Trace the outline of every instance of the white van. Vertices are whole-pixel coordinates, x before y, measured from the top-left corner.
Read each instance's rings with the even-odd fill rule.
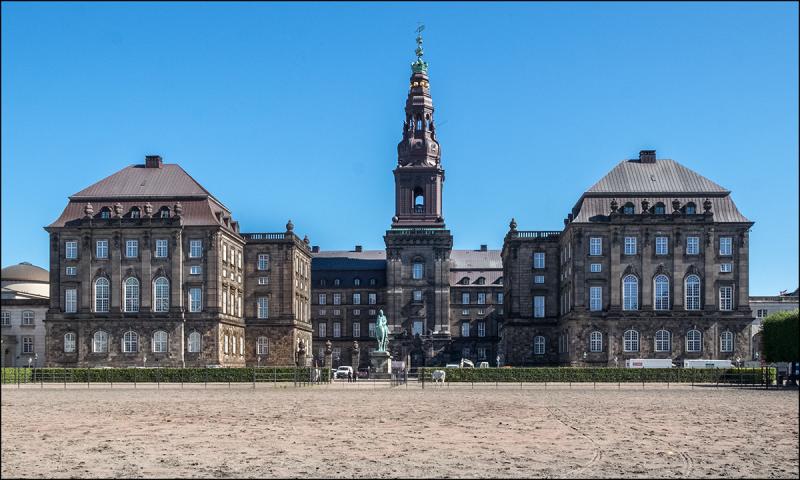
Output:
[[[684,360],[684,368],[732,368],[732,362],[729,360],[698,359],[697,359],[691,360]]]

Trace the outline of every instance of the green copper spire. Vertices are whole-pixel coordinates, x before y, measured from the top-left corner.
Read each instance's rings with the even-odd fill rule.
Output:
[[[428,63],[422,59],[424,52],[422,47],[423,39],[421,34],[424,29],[424,25],[420,24],[420,26],[416,30],[418,34],[416,38],[417,47],[415,51],[417,58],[417,60],[411,64],[412,72],[415,73],[427,73]]]

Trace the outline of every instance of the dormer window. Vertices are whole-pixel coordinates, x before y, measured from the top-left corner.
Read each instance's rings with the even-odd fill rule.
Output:
[[[628,215],[633,215],[634,213],[634,206],[630,201],[623,206],[623,214]]]
[[[141,218],[141,213],[138,207],[132,207],[130,211],[130,218],[133,219],[137,219]]]
[[[361,284],[361,282],[359,278],[355,278],[353,281],[354,286],[360,286]]]
[[[107,207],[103,207],[100,211],[100,218],[105,219],[110,219],[111,217],[111,212],[109,208]]]
[[[376,280],[375,278],[371,278],[369,282],[370,286],[375,286],[376,284]]]
[[[320,283],[319,281],[321,287],[325,287],[327,284],[326,280],[324,279],[320,279]]]
[[[692,202],[690,202],[686,204],[685,208],[685,212],[687,215],[691,215],[696,214],[696,205]]]
[[[159,217],[162,218],[169,218],[170,216],[170,211],[169,207],[162,207],[159,211]]]
[[[654,207],[654,213],[658,215],[662,215],[665,214],[665,206],[663,203],[659,202]]]
[[[463,277],[460,281],[459,283],[463,285],[468,285],[469,283],[469,278],[467,277]]]
[[[476,280],[476,284],[480,285],[484,285],[485,283],[485,279],[484,277],[480,277]]]
[[[335,278],[337,279],[334,279],[334,286],[340,286],[340,282],[341,283],[339,278]]]

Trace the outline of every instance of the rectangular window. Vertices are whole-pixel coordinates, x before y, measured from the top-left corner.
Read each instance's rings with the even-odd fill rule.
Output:
[[[414,290],[413,293],[413,298],[414,302],[422,302],[423,292],[420,290]]]
[[[76,276],[77,274],[77,267],[73,266],[67,266],[66,268],[66,272],[65,272],[67,276]]]
[[[720,265],[720,272],[724,273],[728,273],[732,272],[732,263],[723,263],[721,264]]]
[[[376,310],[372,309],[371,308],[368,312],[369,315],[372,316],[376,316]]]
[[[96,240],[96,258],[100,259],[104,259],[108,258],[108,240]]]
[[[35,315],[33,311],[23,311],[22,314],[22,321],[21,325],[28,326],[32,326],[34,323],[34,319]]]
[[[545,296],[534,296],[534,318],[543,318],[545,315]]]
[[[469,309],[462,309],[462,315],[465,316],[469,315]]]
[[[201,292],[201,288],[189,288],[189,312],[202,312]]]
[[[333,304],[336,305],[340,305],[341,303],[341,294],[339,293],[334,293],[333,296]]]
[[[65,313],[75,313],[77,310],[77,289],[70,288],[65,290]]]
[[[361,303],[361,294],[359,293],[354,293],[353,296],[353,304],[356,305],[360,305]]]
[[[352,315],[355,316],[360,316],[360,309],[356,309],[352,310]]]
[[[602,265],[599,263],[592,263],[590,266],[590,271],[593,273],[598,273],[602,271]]]
[[[536,275],[534,278],[534,283],[537,284],[544,284],[545,282],[545,276],[543,275]]]
[[[477,322],[477,325],[478,337],[485,337],[486,335],[486,322]]]
[[[368,335],[370,338],[374,338],[376,337],[375,326],[376,325],[374,322],[370,322],[368,325]]]
[[[477,350],[478,359],[481,360],[486,360],[487,358],[487,348],[485,347],[478,347]]]
[[[339,316],[341,314],[341,310],[339,309],[334,309],[333,311],[333,315],[335,316]]]
[[[422,279],[424,275],[424,264],[420,263],[414,263],[412,267],[412,275],[413,279]]]
[[[686,253],[688,255],[695,255],[699,254],[699,237],[695,236],[687,236]]]
[[[22,336],[22,353],[27,354],[29,354],[34,353],[33,344],[33,337],[28,336],[24,336],[23,338]]]
[[[134,258],[138,257],[138,240],[126,240],[126,258]]]
[[[725,311],[729,311],[733,310],[732,290],[733,290],[731,286],[725,286],[719,288],[719,309]]]
[[[257,269],[260,270],[268,270],[269,268],[269,255],[267,254],[259,254],[258,256],[258,260]]]
[[[258,285],[268,285],[269,281],[269,277],[258,277]]]
[[[720,245],[719,256],[728,256],[732,255],[732,237],[720,237]]]
[[[637,237],[624,237],[624,255],[635,255],[637,252]]]
[[[590,249],[589,256],[598,256],[602,255],[602,237],[590,237]]]
[[[78,241],[67,241],[65,245],[66,245],[66,259],[77,259],[78,249]]]
[[[590,289],[590,311],[602,311],[602,287],[598,286],[591,286]]]
[[[327,333],[327,323],[321,321],[318,325],[318,337],[326,337]]]
[[[486,294],[482,292],[480,292],[479,294],[478,292],[477,304],[482,305],[484,305],[486,302]]]
[[[320,316],[325,316],[326,314],[326,309],[319,309],[318,314]]]
[[[758,309],[757,312],[757,318],[764,318],[768,316],[768,310],[766,309]]]
[[[341,336],[341,323],[339,322],[334,322],[333,325],[333,337],[336,338],[340,338]]]
[[[165,239],[155,239],[155,257],[160,258],[166,258],[168,255],[168,241]]]
[[[190,266],[190,275],[200,275],[202,271],[202,267],[200,266]]]
[[[359,337],[361,336],[360,327],[360,323],[356,322],[352,324],[352,336],[355,337]]]
[[[372,305],[376,304],[376,293],[370,293],[368,296],[368,302],[371,306]]]
[[[668,237],[660,236],[655,237],[655,255],[668,255]]]
[[[326,298],[327,300],[326,294],[319,294],[319,299],[318,304],[321,305],[325,305],[326,303]]]
[[[189,258],[200,258],[202,255],[202,240],[196,239],[192,239],[194,240],[190,240],[190,247]]]
[[[229,337],[228,335],[224,335],[224,353],[227,354],[229,349]]]
[[[462,298],[461,303],[464,305],[468,305],[470,302],[470,294],[467,292],[463,292],[462,294]]]
[[[11,325],[10,316],[11,318],[10,312],[4,311],[3,311],[1,315],[2,321],[2,326],[9,326]]]
[[[228,251],[227,244],[223,244],[223,256],[222,260],[227,263],[228,255]],[[232,257],[233,259],[233,256]]]
[[[415,320],[412,325],[412,336],[421,335],[423,334],[423,322],[419,320]]]
[[[257,318],[264,319],[268,318],[269,308],[269,301],[268,297],[259,297],[257,301]]]
[[[469,337],[470,335],[470,326],[469,322],[462,322],[461,327],[461,336],[464,337]]]
[[[503,292],[498,292],[497,295],[497,304],[502,305],[504,301],[504,296]]]
[[[536,269],[541,269],[545,268],[545,253],[543,252],[535,252],[534,255],[533,268]]]

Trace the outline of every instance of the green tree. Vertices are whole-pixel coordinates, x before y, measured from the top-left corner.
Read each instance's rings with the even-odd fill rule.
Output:
[[[773,313],[764,319],[762,336],[763,342],[763,353],[766,361],[773,362],[791,362],[800,360],[800,315],[798,310]]]

